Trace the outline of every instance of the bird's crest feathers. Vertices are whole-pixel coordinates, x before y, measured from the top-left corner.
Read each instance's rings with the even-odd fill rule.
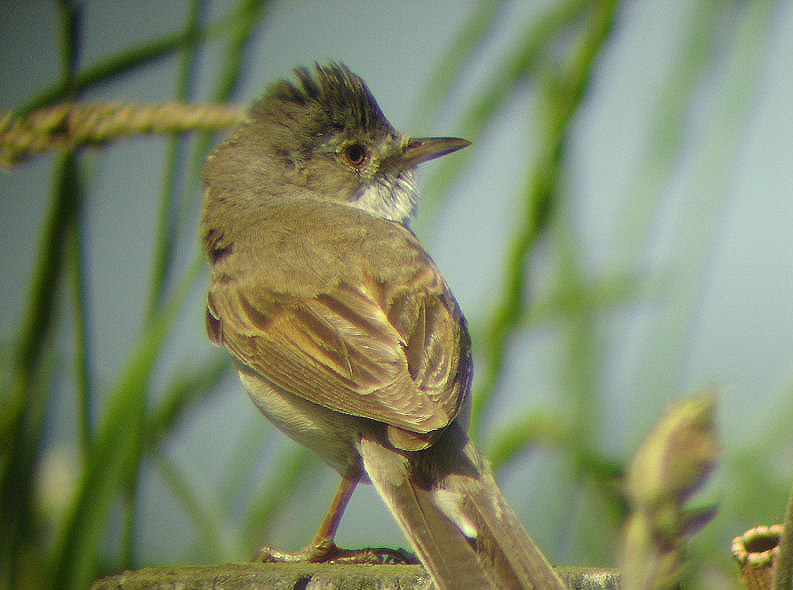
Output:
[[[363,80],[341,62],[331,62],[327,65],[315,64],[313,70],[306,67],[299,67],[294,70],[296,81],[282,80],[274,84],[265,95],[263,99],[253,106],[255,111],[280,115],[284,110],[301,109],[316,110],[324,116],[323,125],[339,131],[351,125],[356,129],[373,134],[390,130],[391,126]]]

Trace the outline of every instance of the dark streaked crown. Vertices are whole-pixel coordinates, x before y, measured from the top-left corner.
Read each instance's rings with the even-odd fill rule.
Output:
[[[293,141],[299,138],[312,143],[324,135],[344,131],[376,137],[390,133],[393,129],[363,80],[340,62],[331,62],[327,65],[315,64],[314,69],[299,67],[294,70],[297,83],[284,79],[271,86],[263,98],[252,107],[252,116],[283,122],[288,127]]]

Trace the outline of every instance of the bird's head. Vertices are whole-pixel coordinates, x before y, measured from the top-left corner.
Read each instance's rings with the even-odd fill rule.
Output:
[[[468,145],[468,141],[456,138],[412,138],[395,130],[384,115],[364,81],[341,63],[331,62],[328,66],[315,65],[314,69],[300,68],[295,70],[296,82],[285,80],[275,83],[251,109],[248,119],[232,137],[211,156],[208,165],[208,174],[212,174],[212,168],[225,169],[231,181],[229,158],[241,161],[237,154],[241,147],[249,152],[247,160],[249,169],[237,171],[240,177],[260,174],[262,186],[266,186],[269,194],[281,199],[297,194],[339,201],[391,220],[406,224],[414,213],[418,197],[413,171],[418,164],[458,150]],[[223,149],[233,145],[234,150]]]

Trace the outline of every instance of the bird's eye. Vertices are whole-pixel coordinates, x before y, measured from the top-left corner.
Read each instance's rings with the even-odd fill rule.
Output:
[[[343,151],[343,155],[346,161],[351,165],[355,167],[359,166],[365,162],[368,156],[366,148],[362,145],[358,143],[354,143],[345,147]]]

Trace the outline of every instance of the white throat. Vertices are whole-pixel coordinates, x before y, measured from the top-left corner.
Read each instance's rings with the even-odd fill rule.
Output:
[[[350,204],[378,216],[408,226],[409,222],[416,210],[419,194],[413,169],[402,171],[395,175],[379,175],[370,183],[365,185],[361,192],[360,192],[350,200]]]

